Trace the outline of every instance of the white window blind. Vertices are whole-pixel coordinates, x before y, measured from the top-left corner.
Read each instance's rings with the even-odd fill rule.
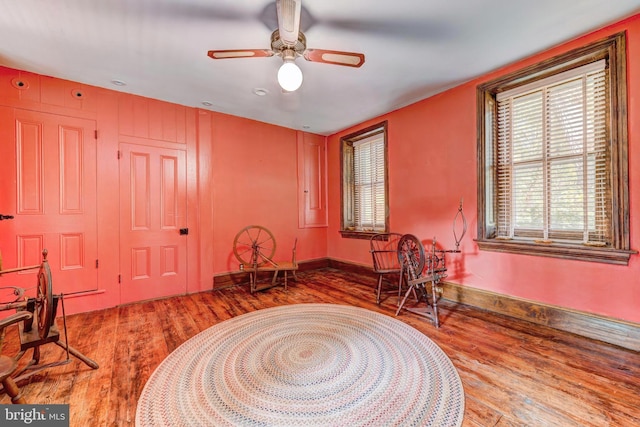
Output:
[[[378,133],[353,143],[354,167],[354,225],[356,230],[363,231],[385,231],[386,224],[385,219],[386,214],[385,185],[385,164],[384,133]]]
[[[497,94],[497,151],[496,155],[497,205],[497,228],[498,238],[512,239],[517,238],[547,242],[558,241],[603,246],[611,244],[611,187],[609,166],[611,162],[607,139],[608,106],[607,67],[604,59],[501,93]]]

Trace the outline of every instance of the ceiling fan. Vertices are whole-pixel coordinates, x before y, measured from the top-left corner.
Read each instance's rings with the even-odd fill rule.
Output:
[[[279,56],[285,61],[278,71],[278,82],[285,91],[290,92],[297,90],[302,83],[303,78],[302,73],[294,61],[298,56],[302,56],[308,61],[354,67],[361,67],[365,60],[364,54],[360,53],[318,49],[309,49],[306,45],[306,37],[300,29],[301,0],[276,0],[276,7],[278,22],[278,28],[271,34],[271,49],[209,50],[207,55],[213,59],[248,58]]]

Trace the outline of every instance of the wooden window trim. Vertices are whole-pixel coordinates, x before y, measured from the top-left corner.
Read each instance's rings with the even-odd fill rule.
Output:
[[[628,175],[627,79],[626,70],[626,34],[622,32],[595,42],[479,85],[477,89],[477,130],[478,200],[477,243],[480,249],[484,250],[607,263],[628,265],[630,256],[638,252],[630,249]],[[608,248],[597,248],[575,244],[530,242],[502,240],[493,238],[487,214],[487,203],[493,203],[493,212],[496,212],[495,200],[488,200],[487,191],[492,184],[488,181],[491,165],[487,163],[488,150],[495,150],[495,127],[493,122],[487,123],[495,117],[496,112],[491,110],[489,106],[497,93],[556,74],[600,59],[608,59],[611,121],[609,124],[611,141],[612,191],[612,246]],[[497,108],[497,104],[493,102],[493,109]]]
[[[341,177],[340,181],[341,185],[340,233],[343,238],[365,239],[369,239],[374,235],[383,232],[389,232],[389,193],[388,152],[388,144],[387,121],[383,121],[347,135],[340,138],[340,169]],[[361,139],[369,137],[372,133],[381,129],[384,137],[385,177],[385,231],[361,231],[346,229],[345,224],[345,210],[347,207],[345,204],[346,179],[344,162],[345,158],[345,145],[351,145]]]

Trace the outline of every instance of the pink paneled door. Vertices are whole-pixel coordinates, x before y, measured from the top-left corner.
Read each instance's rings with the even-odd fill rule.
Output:
[[[12,220],[0,221],[0,248],[5,269],[40,264],[42,250],[46,248],[52,272],[54,293],[70,293],[97,289],[97,262],[96,169],[96,125],[94,121],[10,108],[0,107],[0,213],[15,216]],[[19,286],[29,289],[36,286],[36,269],[6,276],[0,277],[0,286]]]
[[[326,180],[326,139],[322,136],[305,133],[298,131],[297,137],[298,151],[298,183],[299,191],[303,191],[299,196],[303,206],[299,206],[299,228],[314,227],[327,227]]]
[[[187,288],[187,236],[184,230],[187,226],[186,209],[186,154],[184,150],[154,147],[136,144],[120,143],[120,239],[121,299],[123,303],[185,293]]]

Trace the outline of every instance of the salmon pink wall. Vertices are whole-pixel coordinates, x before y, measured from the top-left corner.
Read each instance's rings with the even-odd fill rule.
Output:
[[[207,123],[210,132],[211,152],[206,154],[201,152],[200,162],[206,162],[205,155],[210,155],[212,185],[209,193],[212,199],[211,209],[203,215],[212,215],[212,230],[202,235],[203,247],[211,244],[212,274],[238,270],[238,261],[232,253],[234,238],[241,229],[249,225],[262,225],[272,232],[276,241],[275,260],[290,260],[294,241],[298,237],[297,260],[304,260],[326,257],[326,227],[316,228],[298,228],[297,136],[294,130],[237,117],[217,113],[201,112],[201,123]]]
[[[328,257],[371,266],[367,241],[342,238],[339,233],[340,217],[340,137],[382,120],[388,120],[389,198],[391,231],[414,234],[427,243],[435,236],[442,248],[453,249],[452,223],[460,200],[464,199],[464,211],[468,221],[468,231],[461,246],[462,254],[448,254],[449,281],[463,285],[568,308],[599,314],[634,322],[640,322],[640,261],[638,255],[632,256],[628,266],[622,266],[483,251],[479,251],[473,240],[477,237],[476,118],[476,85],[615,33],[626,30],[628,55],[629,188],[631,219],[631,248],[640,250],[640,204],[637,197],[640,186],[640,125],[637,119],[640,108],[640,16],[635,16],[442,93],[331,136],[328,145],[330,223],[328,233]]]
[[[298,261],[326,257],[326,227],[298,229],[298,160],[296,131],[232,116],[177,105],[4,67],[0,67],[0,106],[34,111],[93,120],[98,131],[97,146],[97,247],[99,263],[96,283],[89,284],[97,291],[65,297],[66,314],[89,311],[115,306],[131,299],[126,287],[119,282],[121,252],[127,250],[121,240],[119,221],[120,217],[119,170],[118,152],[120,143],[159,144],[173,147],[180,143],[186,148],[187,218],[179,227],[187,226],[190,230],[187,242],[188,263],[184,289],[187,293],[212,289],[214,274],[237,270],[238,264],[232,253],[233,238],[242,227],[254,224],[266,226],[274,235],[277,243],[276,259],[290,259],[294,239],[299,238],[297,249]],[[15,243],[5,231],[10,223],[0,224],[0,250],[6,255],[15,252]],[[12,84],[17,79],[28,81],[28,87],[19,89]],[[0,278],[0,287],[8,284],[12,277],[4,276]],[[54,277],[54,293],[61,292]],[[11,143],[10,138],[4,138],[0,144]],[[1,186],[15,184],[2,182]],[[5,263],[5,268],[15,267]]]

